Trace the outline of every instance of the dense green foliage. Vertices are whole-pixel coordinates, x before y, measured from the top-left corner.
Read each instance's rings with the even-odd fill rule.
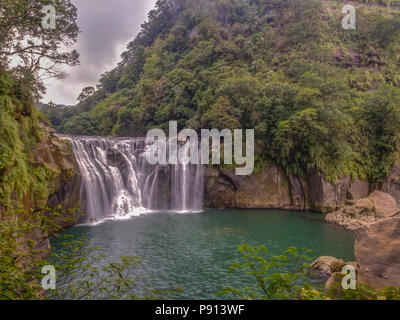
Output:
[[[243,253],[243,263],[235,264],[230,267],[229,273],[242,272],[252,276],[255,281],[244,288],[226,288],[218,294],[230,298],[234,297],[245,300],[345,300],[400,300],[400,289],[392,287],[385,288],[380,291],[373,290],[367,286],[360,283],[356,283],[356,289],[343,290],[341,281],[344,276],[327,286],[321,283],[321,276],[314,272],[310,265],[311,259],[306,255],[311,251],[306,249],[300,250],[293,247],[289,248],[278,256],[271,256],[265,246],[259,246],[255,248],[247,244],[243,244],[238,247],[239,252]],[[281,272],[285,269],[292,272]]]
[[[34,160],[33,155],[37,147],[44,139],[44,133],[39,124],[41,118],[40,114],[34,106],[29,81],[24,78],[16,79],[0,68],[0,208],[13,208],[26,206],[28,209],[34,202],[38,207],[45,206],[49,193],[49,184],[58,172],[44,163],[38,163]]]
[[[101,135],[145,135],[147,130],[155,127],[167,130],[168,120],[177,120],[180,128],[255,128],[257,140],[257,167],[271,160],[281,165],[290,173],[301,176],[311,170],[323,173],[332,181],[344,175],[358,176],[375,182],[383,179],[396,159],[399,145],[400,121],[400,12],[397,1],[357,1],[357,30],[345,30],[341,27],[343,2],[308,0],[219,0],[213,1],[161,0],[149,15],[149,19],[135,40],[130,43],[118,66],[102,76],[97,91],[74,108],[47,112],[58,131],[70,134]]]

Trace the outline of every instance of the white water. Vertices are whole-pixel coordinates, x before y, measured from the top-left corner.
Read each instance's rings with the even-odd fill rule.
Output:
[[[145,213],[154,211],[197,212],[202,210],[204,189],[203,167],[199,165],[184,164],[168,165],[150,165],[147,161],[145,156],[151,146],[147,145],[144,138],[115,138],[72,136],[60,136],[70,140],[82,175],[81,198],[86,217],[84,222],[93,223],[109,219],[125,219]]]

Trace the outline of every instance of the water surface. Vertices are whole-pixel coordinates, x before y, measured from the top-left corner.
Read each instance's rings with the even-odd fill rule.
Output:
[[[66,231],[78,237],[85,236],[89,238],[92,246],[99,246],[109,262],[116,261],[121,256],[139,256],[145,259],[137,271],[141,275],[154,278],[153,286],[160,288],[180,287],[184,291],[178,298],[185,299],[216,299],[215,293],[227,286],[238,288],[250,284],[252,279],[240,273],[229,275],[228,270],[230,265],[241,261],[241,255],[236,248],[243,242],[253,245],[265,245],[272,255],[277,255],[290,246],[315,250],[310,256],[314,258],[324,255],[338,257],[350,262],[354,260],[354,238],[353,234],[341,228],[325,223],[322,215],[314,213],[270,210],[206,210],[205,212],[190,214],[168,213],[155,213],[147,214],[127,220],[118,221],[110,220],[95,226],[79,226]]]

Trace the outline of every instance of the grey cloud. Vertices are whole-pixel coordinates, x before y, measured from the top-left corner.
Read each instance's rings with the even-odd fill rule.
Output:
[[[98,81],[101,74],[109,70],[117,64],[124,49],[126,44],[134,38],[140,29],[140,25],[146,20],[148,11],[154,8],[156,0],[71,0],[78,9],[78,24],[81,30],[76,47],[80,55],[80,66],[69,68],[64,68],[69,75],[65,80],[57,80],[51,79],[46,81],[47,93],[43,100],[47,102],[52,100],[57,103],[68,104],[76,104],[76,98],[83,87],[90,85],[94,86]]]

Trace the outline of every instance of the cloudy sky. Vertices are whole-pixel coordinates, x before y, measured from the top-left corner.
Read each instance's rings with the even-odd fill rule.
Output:
[[[72,68],[63,68],[69,74],[65,80],[57,80],[51,79],[46,81],[47,93],[42,100],[46,103],[50,101],[60,104],[72,105],[77,103],[76,99],[80,93],[83,87],[96,85],[102,73],[110,70],[119,62],[121,53],[125,50],[127,43],[134,39],[140,29],[140,25],[147,19],[147,13],[154,7],[156,0],[72,0],[72,2],[78,9],[78,25],[81,31],[76,47],[80,55],[80,65]]]

